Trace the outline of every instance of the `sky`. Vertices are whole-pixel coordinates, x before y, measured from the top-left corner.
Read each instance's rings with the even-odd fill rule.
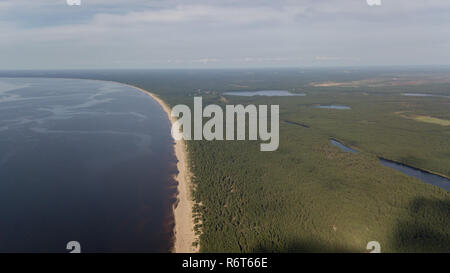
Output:
[[[396,65],[450,65],[450,0],[81,0],[81,5],[68,5],[67,0],[0,0],[0,69],[79,69],[172,68],[216,68],[346,66]]]

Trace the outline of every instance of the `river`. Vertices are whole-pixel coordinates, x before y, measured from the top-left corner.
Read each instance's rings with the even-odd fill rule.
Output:
[[[421,180],[425,183],[434,185],[442,188],[450,192],[450,179],[422,170],[403,164],[382,158],[379,158],[380,163],[384,166],[388,167],[401,172],[406,175],[411,176],[417,178]],[[330,143],[345,152],[357,153],[359,152],[349,147],[334,139],[330,139]]]

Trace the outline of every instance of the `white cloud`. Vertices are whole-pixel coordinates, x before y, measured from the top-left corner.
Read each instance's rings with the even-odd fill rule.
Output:
[[[99,14],[95,16],[94,23],[119,25],[124,24],[167,23],[178,23],[194,21],[211,22],[218,22],[232,24],[254,23],[267,21],[272,22],[276,21],[280,22],[292,20],[293,17],[302,14],[305,10],[304,8],[296,7],[276,9],[269,7],[227,7],[211,6],[189,5],[180,5],[173,8],[135,12],[131,12],[123,15],[113,14]]]
[[[98,66],[125,65],[145,67],[152,64],[213,66],[243,64],[267,65],[290,65],[328,63],[342,64],[392,62],[402,63],[435,61],[448,61],[445,48],[450,42],[450,0],[385,0],[380,8],[370,8],[365,0],[277,0],[172,0],[156,1],[134,0],[83,0],[80,8],[67,7],[65,0],[0,0],[0,63],[4,66],[28,66],[41,63],[51,66],[78,64],[90,64]]]

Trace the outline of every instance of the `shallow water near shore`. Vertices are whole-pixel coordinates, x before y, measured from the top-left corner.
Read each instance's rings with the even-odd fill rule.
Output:
[[[63,79],[15,78],[0,78],[0,174],[0,213],[2,220],[0,227],[0,252],[68,252],[65,245],[70,241],[79,241],[82,252],[168,252],[172,246],[173,232],[173,216],[172,207],[177,188],[172,176],[177,172],[169,121],[166,114],[155,100],[133,88],[116,83],[85,80]]]

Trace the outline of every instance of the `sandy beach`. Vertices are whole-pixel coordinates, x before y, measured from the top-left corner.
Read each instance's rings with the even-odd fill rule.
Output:
[[[189,164],[188,154],[184,140],[175,141],[174,152],[178,161],[177,164],[178,174],[175,178],[178,184],[177,188],[178,192],[176,206],[174,209],[174,220],[175,224],[174,229],[174,244],[172,252],[177,253],[194,253],[199,252],[199,243],[195,248],[192,244],[198,240],[198,236],[195,235],[194,228],[194,219],[192,214],[193,202],[191,194],[192,187],[191,180],[192,175]],[[88,80],[104,82],[109,82],[128,86],[137,90],[153,98],[162,108],[166,113],[172,125],[177,120],[171,116],[171,108],[162,100],[156,95],[148,91],[133,85],[116,81],[89,79],[79,79],[84,80]]]
[[[174,209],[174,215],[175,225],[174,230],[175,240],[172,252],[179,253],[193,253],[198,252],[199,248],[192,245],[196,241],[197,237],[194,232],[194,220],[192,214],[193,203],[191,195],[191,179],[192,175],[190,171],[187,149],[184,140],[175,141],[174,150],[176,156],[178,160],[177,166],[178,174],[175,179],[178,181],[178,193],[177,197],[178,201],[176,206]],[[136,89],[150,96],[158,102],[167,114],[172,125],[177,120],[171,116],[171,110],[169,106],[156,95],[138,87],[126,84],[127,85]]]

